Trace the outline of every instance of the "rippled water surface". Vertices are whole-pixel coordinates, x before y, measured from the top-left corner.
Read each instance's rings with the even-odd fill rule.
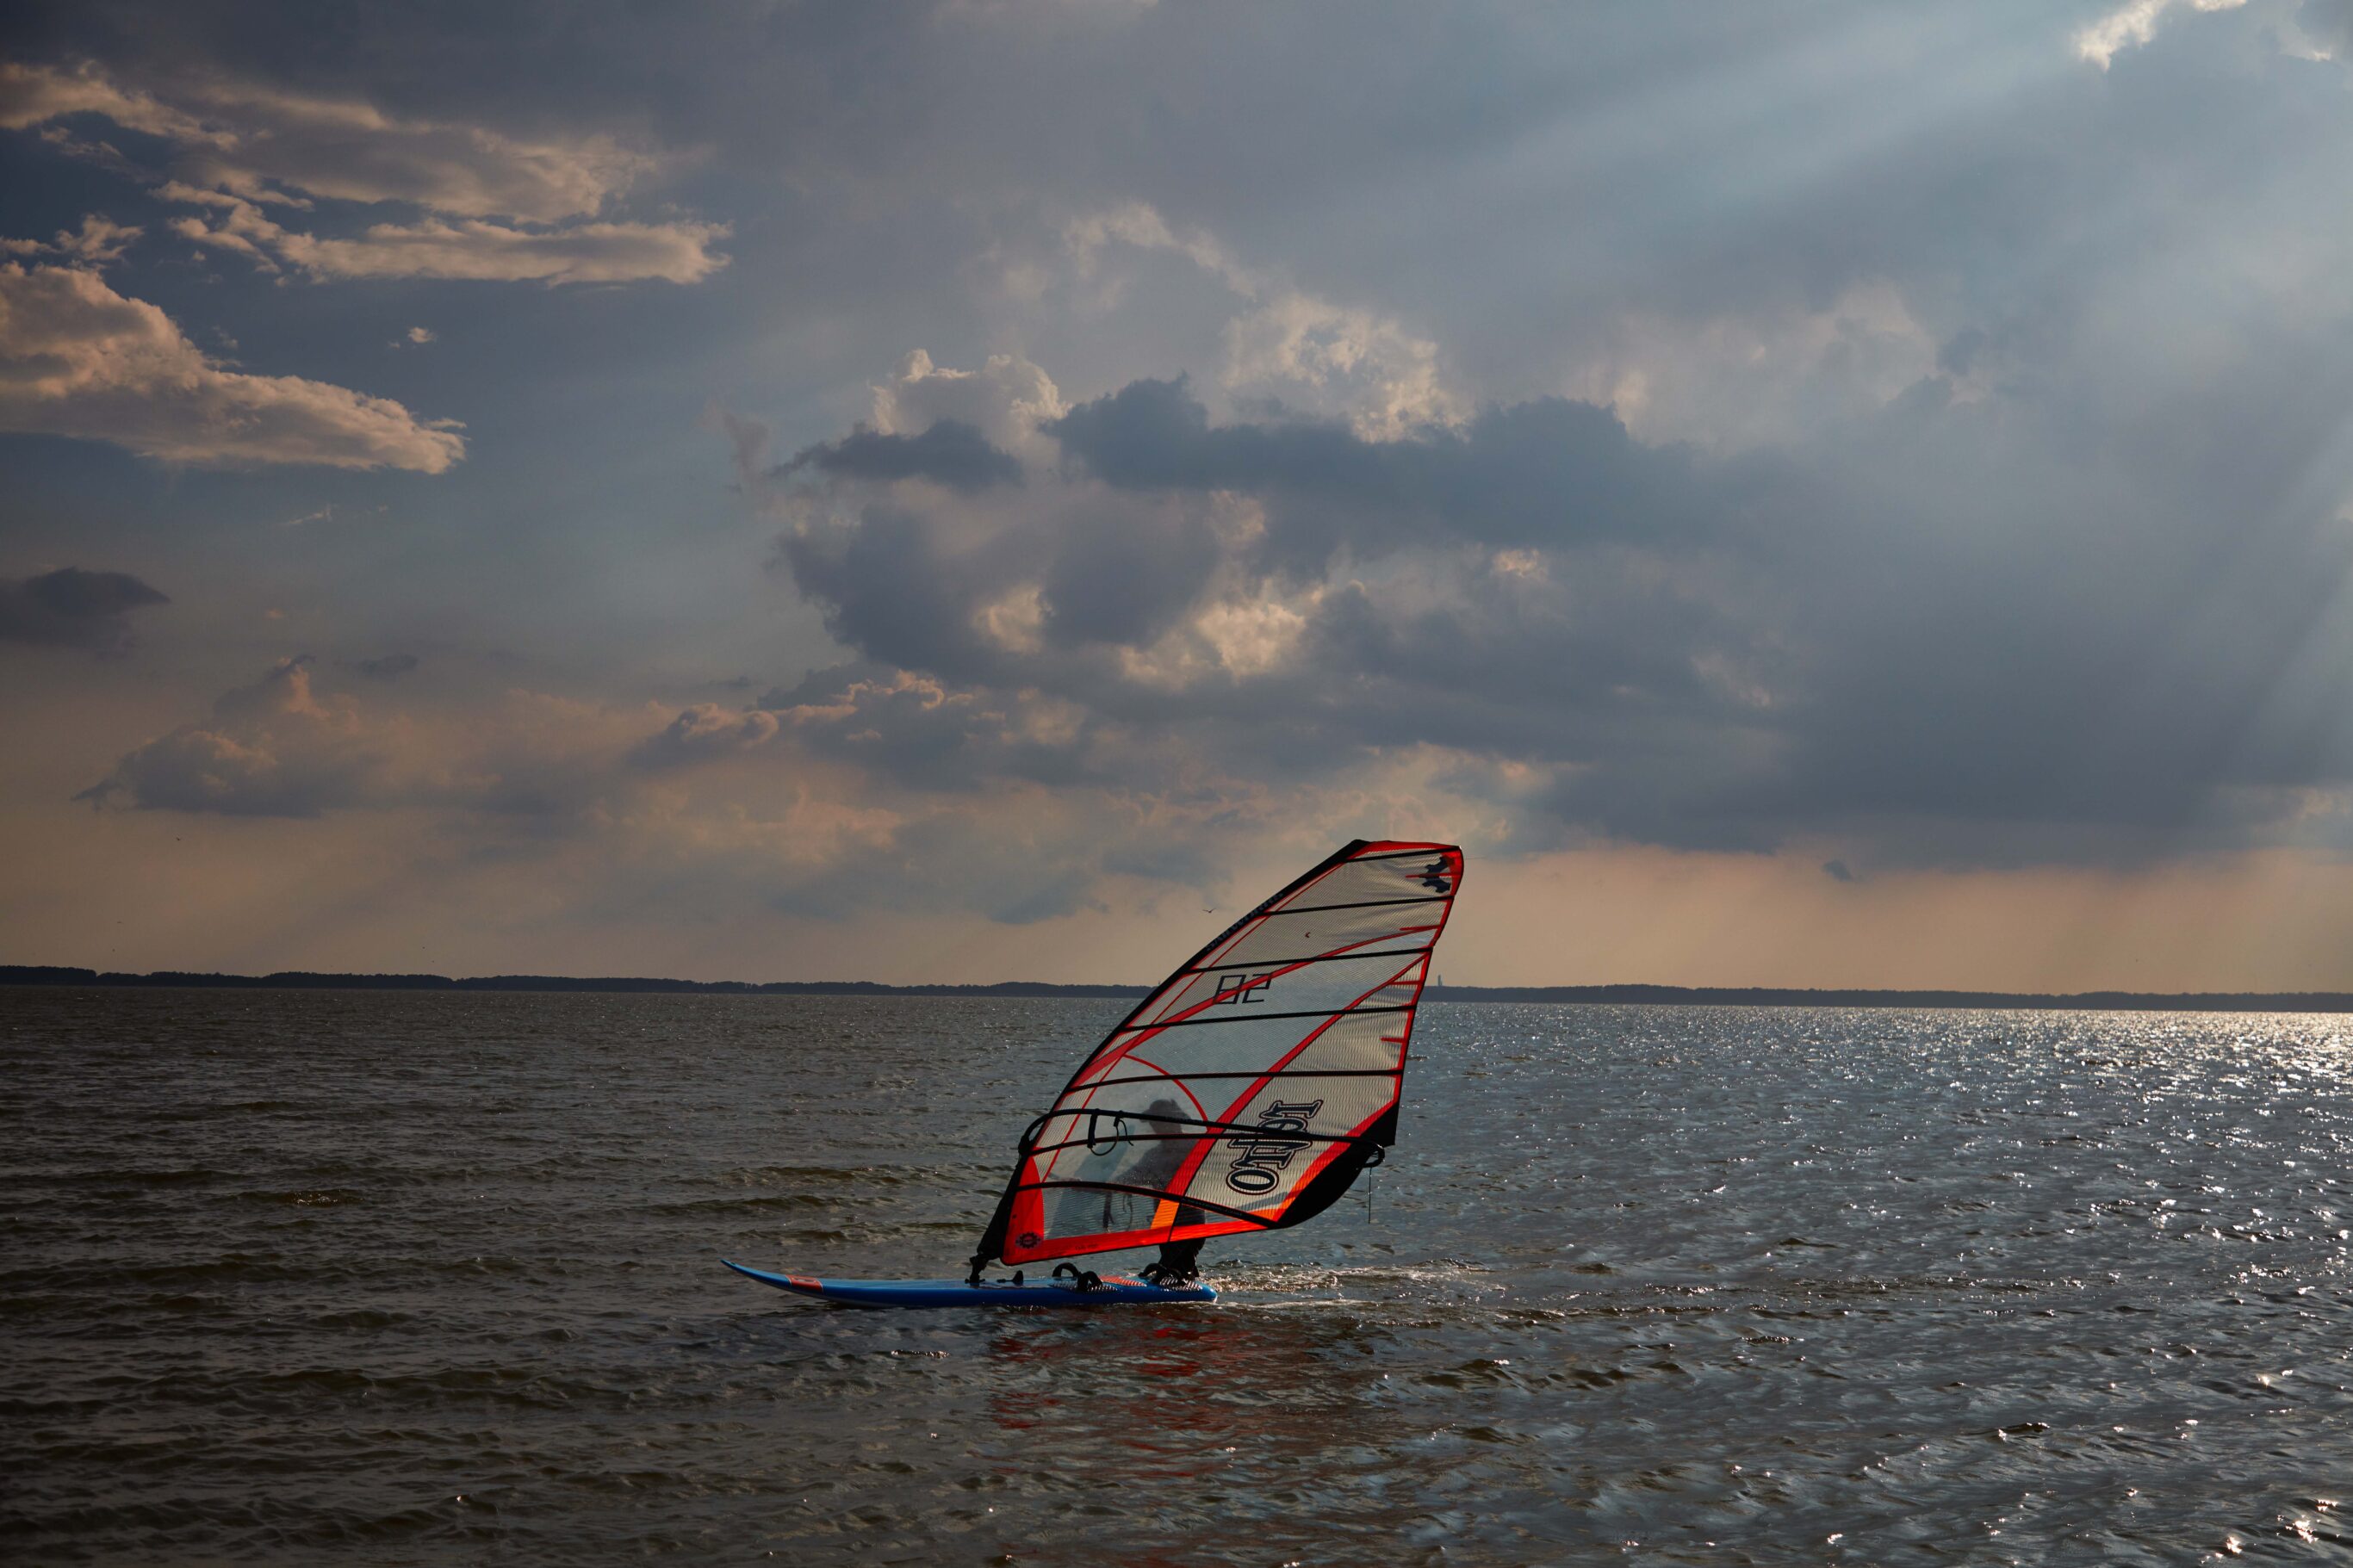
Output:
[[[0,1552],[15,1562],[564,1563],[642,1557],[976,1563],[2353,1562],[2352,1022],[2322,1016],[1433,1006],[1418,1038],[1400,1143],[1373,1185],[1302,1229],[1209,1247],[1218,1304],[1158,1310],[861,1312],[795,1300],[725,1273],[718,1255],[812,1273],[935,1276],[959,1270],[1020,1129],[1120,1010],[1118,1003],[321,993],[0,991]]]

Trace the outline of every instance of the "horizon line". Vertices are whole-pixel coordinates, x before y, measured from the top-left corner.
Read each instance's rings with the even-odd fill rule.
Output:
[[[437,974],[283,971],[259,975],[173,970],[131,973],[55,965],[0,965],[0,987],[46,987],[420,991],[424,992],[764,994],[1113,998],[1147,995],[1155,987],[1144,984],[1032,982],[888,984],[871,981],[699,981],[655,977],[510,974],[453,977]],[[1886,1007],[1971,1010],[2286,1012],[2353,1012],[2353,992],[2139,992],[2100,990],[2068,993],[1978,991],[1952,988],[1686,986],[1633,983],[1547,985],[1448,985],[1433,982],[1424,989],[1430,1000],[1462,1003]]]

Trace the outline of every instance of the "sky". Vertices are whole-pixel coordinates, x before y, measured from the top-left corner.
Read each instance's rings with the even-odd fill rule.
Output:
[[[1439,969],[1451,983],[2353,990],[2353,0],[1423,5],[989,0],[829,5],[75,5],[9,7],[0,59],[0,962],[107,967],[1144,983],[1350,837],[1460,841],[1469,868]]]

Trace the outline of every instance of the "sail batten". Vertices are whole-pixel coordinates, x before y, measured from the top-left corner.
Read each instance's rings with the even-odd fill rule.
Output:
[[[1210,973],[1246,970],[1260,971],[1273,967],[1293,967],[1313,963],[1333,963],[1366,960],[1394,956],[1415,956],[1423,949],[1395,949],[1368,952],[1357,952],[1340,950],[1325,952],[1298,955],[1291,958],[1268,960],[1249,963],[1200,965],[1177,973]]]
[[[1169,1028],[1223,1024],[1250,1025],[1271,1020],[1324,1017],[1333,1016],[1328,1009],[1312,1009],[1299,1012],[1257,1014],[1245,1017],[1187,1017],[1166,1020],[1153,1024],[1131,1026],[1137,1032],[1149,1033]],[[1388,1014],[1410,1012],[1414,1010],[1409,1004],[1378,1007],[1367,1006],[1355,1010],[1366,1014]]]
[[[1250,1071],[1197,1071],[1188,1073],[1144,1075],[1098,1080],[1099,1088],[1124,1084],[1155,1082],[1178,1082],[1208,1079],[1252,1079],[1265,1075]],[[1286,1071],[1279,1076],[1321,1077],[1397,1077],[1396,1070],[1380,1068],[1309,1068]]]
[[[1229,926],[1136,1005],[1081,1065],[1052,1106],[1032,1125],[978,1255],[1011,1264],[1292,1225],[1325,1206],[1392,1140],[1415,1011],[1461,879],[1461,852],[1454,845],[1360,841],[1345,847]]]
[[[1284,913],[1298,914],[1395,906],[1399,905],[1451,902],[1451,895],[1426,895],[1421,896],[1286,908]]]

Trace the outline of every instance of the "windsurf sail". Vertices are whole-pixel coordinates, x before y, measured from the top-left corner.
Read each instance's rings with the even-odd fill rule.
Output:
[[[1353,841],[1242,917],[1174,973],[1106,1037],[1022,1137],[1016,1166],[973,1260],[974,1272],[994,1258],[1008,1265],[1291,1226],[1322,1212],[1394,1141],[1408,1045],[1431,957],[1461,881],[1462,851],[1444,843]]]

